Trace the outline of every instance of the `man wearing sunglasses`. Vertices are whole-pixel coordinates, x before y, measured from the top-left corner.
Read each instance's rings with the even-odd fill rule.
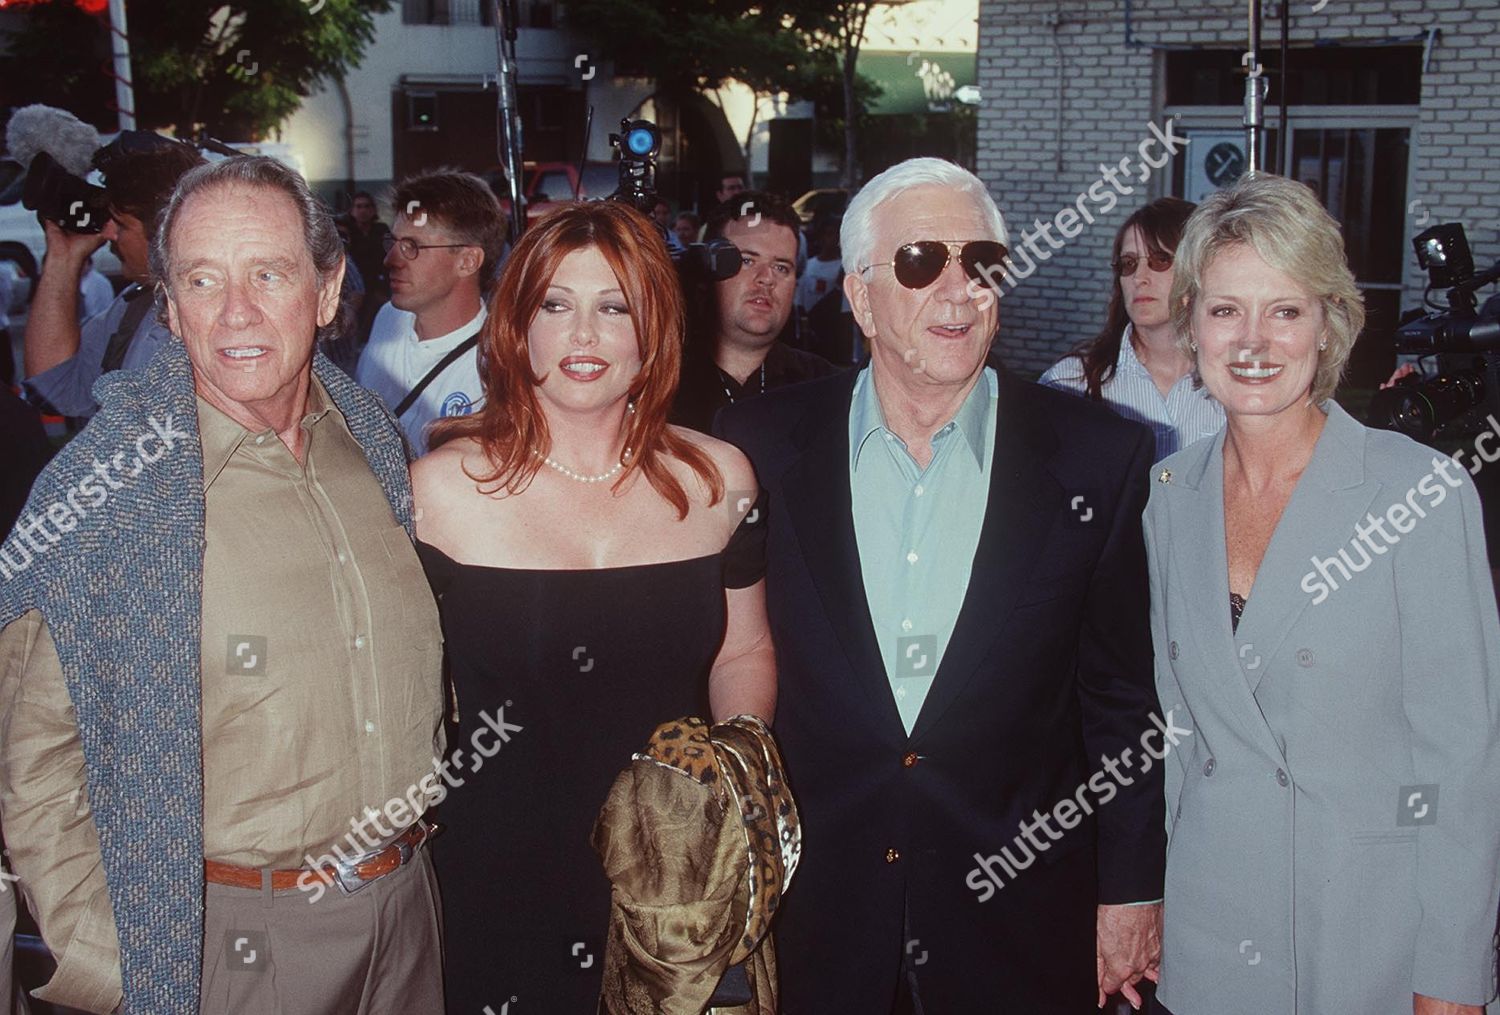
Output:
[[[356,381],[381,396],[396,415],[417,456],[427,452],[426,429],[437,418],[468,414],[481,406],[484,392],[477,371],[477,339],[487,317],[485,298],[495,274],[505,238],[505,223],[497,200],[483,181],[469,173],[441,170],[408,177],[396,186],[392,200],[396,222],[384,239],[390,301],[378,311],[356,369]]]
[[[841,231],[846,294],[872,353],[866,368],[771,393],[720,413],[719,430],[748,453],[770,498],[768,604],[782,689],[774,722],[804,821],[806,844],[797,881],[778,914],[784,1015],[837,1011],[923,1013],[996,1011],[1077,1015],[1119,990],[1139,1004],[1135,983],[1156,973],[1165,842],[1160,757],[1140,755],[1143,736],[1158,741],[1141,517],[1154,447],[1149,431],[1097,405],[1018,379],[990,356],[999,321],[998,295],[984,281],[1007,270],[1004,220],[978,178],[951,163],[923,158],[901,163],[871,180],[850,202]]]

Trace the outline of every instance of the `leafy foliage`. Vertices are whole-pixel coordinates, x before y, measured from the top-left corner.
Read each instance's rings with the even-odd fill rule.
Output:
[[[592,45],[600,56],[614,60],[618,73],[655,79],[660,92],[678,95],[691,91],[717,88],[731,78],[761,93],[787,92],[793,99],[807,99],[830,111],[841,106],[839,68],[835,52],[817,44],[806,28],[818,20],[820,0],[572,0],[567,5],[569,28]],[[875,87],[865,81],[866,95]]]
[[[659,91],[671,95],[717,87],[732,77],[760,93],[786,92],[793,98],[813,101],[821,128],[831,124],[845,137],[846,173],[853,174],[854,136],[865,121],[864,108],[879,92],[878,86],[855,71],[861,35],[872,8],[902,3],[906,0],[737,0],[569,0],[569,27],[596,47],[599,55],[614,60],[619,73],[655,79]]]
[[[204,126],[214,135],[233,140],[260,140],[299,106],[321,76],[335,76],[359,61],[374,35],[373,17],[390,9],[394,0],[238,0],[218,6],[198,0],[130,0],[128,15],[137,120],[141,127],[174,127],[181,136]],[[58,96],[80,96],[84,106],[97,106],[99,88],[112,98],[112,84],[108,78],[108,23],[105,16],[88,16],[65,0],[29,4],[20,30],[10,37],[2,81],[10,96],[58,104]]]

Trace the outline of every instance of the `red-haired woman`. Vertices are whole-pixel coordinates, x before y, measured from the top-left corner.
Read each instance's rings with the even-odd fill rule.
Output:
[[[517,999],[520,1011],[594,1011],[598,998],[611,888],[590,845],[590,831],[615,777],[660,721],[709,710],[716,720],[749,712],[771,720],[775,701],[775,666],[764,603],[764,510],[750,462],[733,446],[665,422],[677,383],[684,311],[675,271],[653,225],[621,203],[597,202],[564,206],[530,228],[511,254],[495,292],[481,346],[486,400],[482,412],[438,426],[431,453],[412,466],[420,552],[440,602],[458,725],[449,742],[448,792],[434,858],[443,894],[448,1011],[469,1014]]]
[[[1149,425],[1155,434],[1158,460],[1223,428],[1225,412],[1193,376],[1192,361],[1183,352],[1172,325],[1168,300],[1174,276],[1174,255],[1185,224],[1195,206],[1181,199],[1168,197],[1151,202],[1130,215],[1116,233],[1112,253],[1113,281],[1106,322],[1098,335],[1045,371],[1039,382],[1104,402],[1121,415]]]

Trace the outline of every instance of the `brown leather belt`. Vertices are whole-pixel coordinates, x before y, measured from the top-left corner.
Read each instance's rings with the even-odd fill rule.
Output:
[[[433,833],[433,826],[419,820],[380,851],[354,863],[271,870],[271,890],[282,891],[297,888],[308,890],[314,883],[336,884],[344,891],[351,894],[368,884],[398,869],[409,861]],[[262,888],[262,869],[234,865],[212,860],[205,860],[205,880],[216,884],[257,890]]]

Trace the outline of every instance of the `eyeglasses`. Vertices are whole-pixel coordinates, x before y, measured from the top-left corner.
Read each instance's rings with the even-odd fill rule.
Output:
[[[463,243],[435,244],[420,244],[409,237],[398,238],[388,232],[382,239],[382,247],[387,254],[394,248],[399,246],[403,257],[407,260],[416,260],[422,250],[477,246],[477,244]]]
[[[1122,254],[1112,266],[1120,277],[1129,277],[1135,274],[1142,258],[1135,254]],[[1146,259],[1146,263],[1152,271],[1161,272],[1169,270],[1173,265],[1174,259],[1172,254],[1162,251],[1151,251]]]
[[[950,262],[951,249],[958,248],[958,261],[969,278],[975,280],[986,280],[981,269],[988,266],[1004,271],[1004,259],[1008,253],[1007,246],[996,241],[982,240],[962,243],[955,241],[925,240],[906,244],[898,248],[892,261],[872,264],[861,269],[861,273],[888,264],[892,266],[897,281],[906,288],[918,290],[932,285],[942,274]]]

